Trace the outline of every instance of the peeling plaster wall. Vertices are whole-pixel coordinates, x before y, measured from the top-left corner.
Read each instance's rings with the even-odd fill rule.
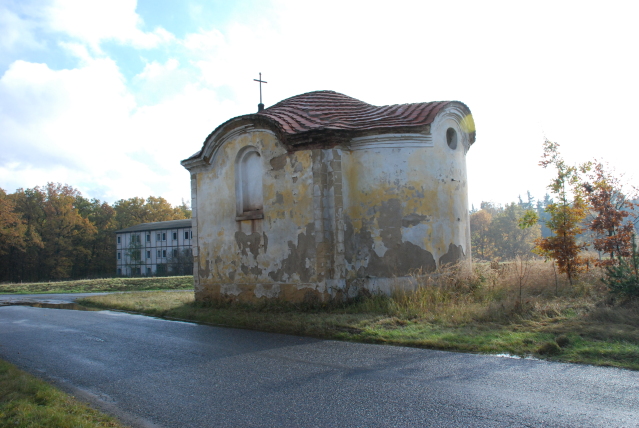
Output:
[[[252,128],[235,132],[212,153],[210,163],[192,169],[192,190],[196,299],[201,300],[224,298],[245,300],[280,298],[294,301],[338,299],[355,296],[363,289],[389,293],[395,286],[412,287],[411,274],[418,272],[431,272],[439,265],[459,262],[470,263],[470,237],[465,156],[470,144],[468,134],[463,127],[463,119],[453,106],[440,113],[424,134],[375,135],[354,139],[349,145],[288,152],[271,131]],[[238,152],[251,145],[260,152],[262,165],[263,218],[237,220],[235,163]],[[447,133],[451,128],[456,131],[455,149],[449,147]]]
[[[196,173],[193,195],[197,203],[197,215],[195,219],[197,233],[196,278],[196,297],[203,300],[227,296],[248,300],[263,297],[280,297],[302,300],[309,290],[318,291],[321,276],[317,270],[314,211],[312,152],[306,151],[288,153],[272,133],[265,131],[255,131],[242,134],[224,143],[216,153],[211,165]],[[264,202],[262,219],[236,220],[235,160],[239,151],[248,145],[256,147],[260,152],[263,165],[262,185]]]
[[[378,278],[404,277],[417,271],[432,272],[440,263],[454,263],[469,255],[470,248],[469,243],[467,201],[467,185],[465,169],[459,167],[461,156],[452,156],[444,150],[450,150],[447,146],[438,148],[435,141],[435,147],[421,148],[388,148],[354,151],[343,157],[344,173],[347,178],[344,213],[346,251],[345,260],[348,280]],[[368,288],[366,282],[360,282],[361,286]]]
[[[357,150],[347,151],[342,157],[344,184],[345,264],[347,286],[351,294],[362,288],[372,291],[390,292],[393,286],[411,286],[410,274],[431,272],[439,265],[459,262],[470,263],[470,237],[465,156],[469,143],[458,118],[445,112],[432,124],[429,144],[415,145],[399,143],[393,147],[359,146]],[[460,140],[454,150],[448,145],[446,133],[449,128],[455,129]]]

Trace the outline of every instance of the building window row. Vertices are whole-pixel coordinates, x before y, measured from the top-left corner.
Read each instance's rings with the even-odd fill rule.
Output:
[[[163,250],[157,249],[157,258],[167,258],[167,249]],[[177,257],[179,253],[179,249],[174,248],[172,251],[172,256]],[[191,256],[192,253],[190,247],[184,250],[186,256]],[[147,249],[146,254],[146,258],[151,260],[151,251]],[[122,258],[121,252],[117,252],[117,260],[121,260]],[[135,252],[131,255],[135,259],[139,257],[136,257],[136,253],[139,256],[139,253]]]
[[[157,232],[156,235],[156,241],[167,241],[167,232]],[[141,243],[140,235],[130,235],[130,243]],[[184,239],[187,240],[192,239],[192,231],[184,231]],[[178,232],[171,232],[171,236],[174,241],[178,240]],[[145,235],[146,242],[151,243],[151,233]],[[120,244],[122,243],[121,236],[117,236],[117,243]]]

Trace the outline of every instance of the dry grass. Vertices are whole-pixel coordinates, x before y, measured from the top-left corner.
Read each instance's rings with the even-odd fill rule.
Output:
[[[571,287],[562,276],[556,276],[551,263],[534,260],[520,260],[501,264],[475,264],[472,273],[449,268],[430,275],[415,275],[416,290],[408,292],[397,290],[390,297],[375,295],[345,303],[339,302],[310,305],[267,300],[256,303],[195,303],[191,293],[140,293],[96,297],[85,300],[86,304],[227,326],[318,337],[474,352],[532,355],[550,359],[639,369],[639,301],[614,301],[601,282],[602,271],[595,269],[587,270]]]
[[[86,280],[61,281],[57,282],[23,283],[8,283],[0,284],[0,293],[5,294],[22,294],[55,293],[98,292],[132,291],[151,290],[156,290],[193,289],[193,276],[176,276],[172,277],[153,277],[131,278],[110,278]]]
[[[584,273],[575,286],[571,287],[564,278],[555,276],[551,263],[535,260],[520,260],[501,264],[476,264],[472,272],[463,271],[453,267],[441,271],[434,275],[416,275],[415,280],[418,285],[416,291],[407,292],[399,290],[392,294],[390,309],[394,314],[409,318],[414,317],[428,321],[454,324],[495,322],[508,324],[525,320],[538,320],[557,317],[567,313],[582,312],[590,309],[607,296],[607,292],[599,280],[602,274],[599,270],[590,270]],[[522,279],[522,270],[527,271]]]
[[[131,292],[124,295],[120,294],[110,294],[92,297],[93,298],[79,300],[78,303],[99,302],[102,307],[107,307],[111,309],[153,314],[155,316],[165,316],[170,310],[180,306],[194,303],[194,293],[191,291],[177,292],[165,292],[157,291],[155,292]]]

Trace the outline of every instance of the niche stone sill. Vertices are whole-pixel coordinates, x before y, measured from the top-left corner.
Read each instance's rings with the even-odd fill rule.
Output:
[[[259,219],[263,219],[264,215],[262,210],[258,210],[254,211],[251,211],[242,213],[241,215],[237,215],[236,217],[236,221],[250,220]]]

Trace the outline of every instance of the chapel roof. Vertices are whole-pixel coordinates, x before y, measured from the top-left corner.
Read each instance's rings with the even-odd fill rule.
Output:
[[[250,124],[267,127],[273,130],[281,141],[291,150],[307,149],[317,147],[330,147],[349,142],[352,138],[376,134],[411,133],[430,132],[429,128],[439,112],[448,105],[454,103],[459,105],[473,121],[467,106],[457,101],[440,101],[380,106],[375,106],[334,91],[322,90],[297,95],[279,102],[270,107],[256,113],[235,117],[218,126],[206,139],[201,150],[182,162],[185,166],[193,161],[210,156],[206,148],[208,144],[213,144],[225,135],[240,126]],[[470,132],[470,145],[475,141],[474,123]]]
[[[448,101],[376,106],[364,102],[337,92],[325,90],[306,93],[288,98],[256,114],[266,116],[276,121],[287,135],[294,135],[315,130],[343,130],[358,131],[420,126],[430,124],[442,107],[449,103]]]

